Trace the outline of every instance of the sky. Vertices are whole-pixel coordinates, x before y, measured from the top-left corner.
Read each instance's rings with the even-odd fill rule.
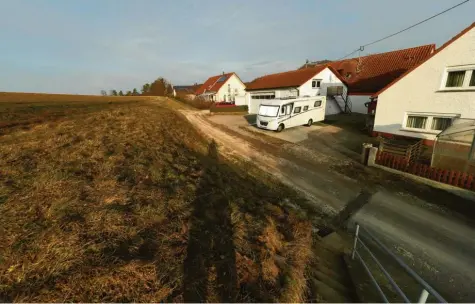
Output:
[[[226,72],[236,72],[244,82],[260,76],[298,68],[307,60],[338,59],[362,45],[402,29],[460,2],[461,0],[271,0],[242,0],[234,1],[212,0],[0,0],[0,91],[87,94],[99,94],[102,89],[130,90],[164,76],[176,86],[204,82],[208,77]],[[475,21],[475,0],[473,0],[449,12],[401,34],[366,48],[361,54],[375,53],[433,43],[438,47]]]

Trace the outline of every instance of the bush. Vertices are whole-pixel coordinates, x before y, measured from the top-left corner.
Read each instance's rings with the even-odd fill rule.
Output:
[[[210,108],[210,112],[248,112],[248,106],[244,105],[242,106],[234,106],[218,107],[214,106]]]
[[[209,101],[207,101],[199,97],[197,97],[194,99],[193,100],[185,98],[186,97],[177,96],[173,98],[178,101],[186,104],[198,109],[209,109],[212,107],[213,103]]]

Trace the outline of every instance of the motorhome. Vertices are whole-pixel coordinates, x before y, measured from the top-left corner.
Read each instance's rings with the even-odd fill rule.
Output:
[[[323,121],[325,117],[326,96],[317,96],[315,97],[300,97],[277,99],[270,99],[261,103],[257,117],[257,127],[264,129],[273,130],[279,132],[287,128],[304,125],[311,126],[314,122]]]

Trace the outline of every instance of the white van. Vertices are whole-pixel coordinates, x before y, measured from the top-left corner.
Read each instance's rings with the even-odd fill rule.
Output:
[[[259,128],[278,131],[279,132],[286,128],[304,125],[310,126],[314,122],[323,121],[325,117],[326,97],[324,96],[317,96],[315,97],[301,97],[281,99],[266,100],[260,105],[256,123]]]

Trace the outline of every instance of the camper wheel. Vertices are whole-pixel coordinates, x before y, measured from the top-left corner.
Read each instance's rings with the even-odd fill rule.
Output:
[[[275,131],[280,132],[284,129],[284,124],[280,124],[277,129],[277,130]]]

